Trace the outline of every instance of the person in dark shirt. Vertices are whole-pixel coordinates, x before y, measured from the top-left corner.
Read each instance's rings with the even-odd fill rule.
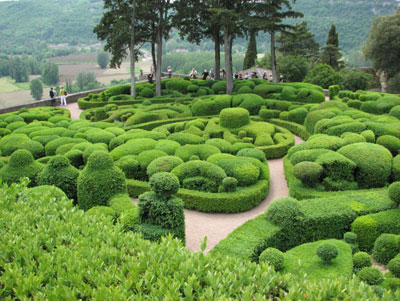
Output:
[[[202,79],[205,80],[208,78],[209,74],[210,73],[206,70],[208,69],[204,69],[204,72],[202,73],[203,77]]]

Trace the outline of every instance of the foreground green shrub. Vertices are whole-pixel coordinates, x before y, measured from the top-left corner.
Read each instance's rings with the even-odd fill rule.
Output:
[[[78,178],[77,187],[77,191],[78,203],[81,209],[87,210],[94,206],[98,206],[107,205],[110,198],[117,193],[126,193],[127,191],[125,177],[122,171],[115,166],[110,155],[104,152],[93,152],[89,158],[86,166]]]
[[[378,262],[386,265],[393,258],[399,253],[400,253],[400,248],[399,237],[398,235],[390,234],[381,234],[375,242],[374,245],[373,253],[374,259]]]
[[[272,202],[268,208],[266,212],[265,218],[272,222],[274,224],[283,227],[283,228],[288,227],[292,227],[301,226],[304,217],[304,213],[303,213],[299,203],[296,199],[288,197],[284,198],[279,198]]]
[[[37,174],[43,169],[42,165],[34,161],[34,159],[32,155],[29,151],[21,149],[14,152],[11,156],[7,165],[3,166],[0,170],[0,177],[4,183],[10,184],[19,182],[21,178],[26,177],[31,180],[29,186],[36,186],[36,180]]]
[[[250,120],[249,112],[245,109],[241,108],[228,108],[230,109],[225,109],[221,111],[220,116],[220,124],[222,127],[231,128],[236,128],[249,124]]]
[[[388,264],[387,267],[389,270],[395,277],[400,278],[400,258],[396,257],[396,258],[391,259]]]
[[[79,171],[74,167],[70,165],[69,161],[66,157],[62,156],[55,156],[50,160],[46,166],[37,176],[37,185],[53,185],[59,188],[64,191],[68,198],[72,199],[77,200],[77,179],[79,175]]]
[[[259,262],[261,263],[266,262],[270,265],[274,267],[275,271],[280,271],[283,269],[284,265],[284,257],[283,253],[279,250],[274,248],[268,248],[262,252],[259,258]]]
[[[365,252],[358,252],[353,255],[353,268],[356,270],[360,270],[365,267],[368,267],[372,266],[372,262],[371,258],[369,254]]]
[[[381,271],[378,269],[374,267],[366,267],[362,269],[361,270],[358,275],[360,279],[370,285],[378,285],[382,283],[384,279]]]
[[[397,204],[398,207],[400,204],[400,181],[398,181],[393,183],[389,186],[389,187],[388,191],[390,199]]]
[[[324,170],[322,166],[320,164],[313,162],[309,162],[305,161],[299,163],[295,165],[293,170],[294,176],[302,181],[302,183],[308,186],[312,187],[319,183],[321,178],[321,176]]]
[[[335,246],[331,244],[327,243],[323,243],[317,247],[316,254],[316,255],[322,259],[324,263],[328,263],[330,262],[338,256],[338,248]]]
[[[335,71],[332,67],[326,64],[319,64],[321,65],[317,65],[312,69],[310,70],[304,80],[306,82],[321,86],[322,87],[326,89],[327,89],[332,85],[341,85],[343,81],[343,77],[340,73]]]

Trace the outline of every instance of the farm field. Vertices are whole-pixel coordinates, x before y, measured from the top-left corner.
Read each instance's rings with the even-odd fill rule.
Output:
[[[24,258],[24,262],[42,261],[44,256],[55,257],[54,266],[62,265],[71,251],[76,252],[74,275],[80,275],[83,266],[93,261],[109,262],[110,268],[116,262],[108,257],[126,258],[119,274],[120,284],[128,279],[123,270],[130,259],[123,250],[131,250],[138,263],[143,261],[146,272],[168,254],[168,269],[174,262],[179,266],[170,270],[178,288],[188,281],[205,295],[201,288],[210,276],[197,268],[205,266],[225,272],[224,277],[214,276],[213,281],[223,285],[230,270],[244,277],[241,289],[258,281],[263,284],[254,293],[264,297],[271,293],[291,299],[304,300],[311,295],[317,300],[336,298],[393,300],[398,298],[399,225],[400,211],[400,96],[392,94],[359,90],[354,92],[330,85],[328,102],[320,86],[308,83],[271,83],[261,79],[235,80],[233,95],[225,95],[226,81],[186,79],[162,79],[163,96],[155,96],[155,84],[144,82],[137,84],[137,99],[130,97],[130,85],[115,86],[97,94],[92,94],[67,107],[36,108],[0,115],[0,177],[5,184],[0,192],[6,195],[0,203],[5,218],[28,216],[19,227],[13,225],[2,248],[9,254],[32,248],[51,233],[31,226],[40,212],[40,223],[51,223],[54,239],[46,243],[44,251]],[[82,242],[95,238],[103,244],[103,252],[88,253],[81,250]],[[81,296],[96,294],[99,286],[107,287],[107,282],[98,281],[96,288],[84,289],[79,283],[69,286]],[[42,285],[31,290],[49,297],[54,283],[45,281]],[[231,289],[222,291],[224,296],[241,295],[232,284],[227,284]],[[45,265],[33,265],[33,278],[44,273]],[[151,280],[139,273],[137,277],[145,279],[140,286],[151,286]],[[38,237],[30,246],[25,236],[28,228],[32,237]],[[27,243],[23,247],[5,243],[19,239]],[[7,278],[16,279],[20,276],[7,267]],[[151,294],[159,294],[160,277]],[[24,176],[31,180],[13,187]],[[181,297],[191,293],[178,291],[174,295]],[[275,279],[271,287],[265,285],[267,279]],[[91,274],[98,274],[97,265],[93,265]],[[74,234],[65,242],[65,232]],[[73,249],[61,247],[65,243],[71,244]],[[119,294],[127,296],[133,292],[128,290]],[[6,288],[3,297],[11,296]]]

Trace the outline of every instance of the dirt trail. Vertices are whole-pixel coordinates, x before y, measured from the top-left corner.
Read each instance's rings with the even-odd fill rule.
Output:
[[[236,214],[220,214],[204,213],[192,210],[185,209],[186,231],[186,247],[191,250],[199,252],[201,240],[207,235],[207,246],[206,251],[210,250],[221,240],[238,227],[248,221],[263,213],[272,201],[280,197],[288,196],[289,192],[284,174],[283,165],[283,159],[276,159],[272,160],[268,160],[271,181],[270,186],[270,191],[267,197],[261,204],[249,211]],[[81,111],[78,107],[76,103],[71,103],[66,106],[71,112],[71,119],[78,119]],[[303,142],[299,137],[295,137],[297,143]]]

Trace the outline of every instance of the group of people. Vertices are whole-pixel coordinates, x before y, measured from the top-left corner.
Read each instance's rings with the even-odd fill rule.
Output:
[[[201,75],[202,75],[202,80],[206,80],[208,79],[215,80],[215,73],[213,68],[211,68],[208,72],[207,69],[204,69],[204,70]],[[192,70],[189,75],[191,79],[197,79],[197,75],[198,73],[196,69],[194,68],[192,68]],[[226,72],[223,68],[221,71],[220,69],[220,78],[226,78]]]
[[[59,94],[60,98],[60,105],[62,106],[67,106],[66,97],[68,94],[62,85],[60,88]],[[54,106],[56,105],[56,97],[57,95],[55,90],[51,86],[49,93],[49,95],[51,99],[51,105]]]

